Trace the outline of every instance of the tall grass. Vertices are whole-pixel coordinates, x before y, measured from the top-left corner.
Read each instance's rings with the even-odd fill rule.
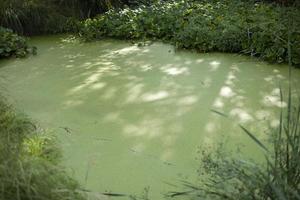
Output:
[[[82,191],[77,182],[70,178],[63,168],[59,163],[60,153],[52,139],[44,134],[39,128],[23,115],[18,113],[9,105],[4,101],[2,95],[0,98],[0,199],[5,200],[72,200],[81,200],[86,199]]]

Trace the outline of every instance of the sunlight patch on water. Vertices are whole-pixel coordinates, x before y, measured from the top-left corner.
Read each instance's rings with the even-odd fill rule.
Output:
[[[126,55],[131,54],[137,52],[141,51],[139,50],[141,49],[136,46],[129,46],[131,47],[126,47],[116,51],[112,52],[113,53],[117,53],[121,55]]]
[[[153,67],[149,65],[141,65],[140,67],[143,72],[146,72],[153,69]]]
[[[235,94],[232,89],[228,86],[223,86],[220,91],[220,96],[227,98],[233,97]]]
[[[108,84],[101,82],[100,83],[96,83],[90,86],[90,88],[94,90],[98,90],[103,88]]]
[[[170,160],[172,158],[173,154],[173,153],[172,149],[168,149],[164,151],[161,156],[161,160],[166,161]]]
[[[216,71],[219,67],[221,63],[218,61],[213,61],[209,63],[211,68],[210,67],[210,71]]]
[[[263,99],[263,104],[266,106],[275,106],[281,108],[283,108],[287,106],[287,103],[283,101],[281,101],[280,94],[280,89],[278,88],[274,88],[270,93],[269,95],[265,95]]]
[[[84,103],[82,100],[69,100],[63,103],[64,107],[64,108],[68,108],[81,105]]]
[[[206,124],[205,127],[205,131],[209,132],[207,133],[212,133],[216,131],[217,129],[217,124],[214,122],[210,122]]]
[[[128,87],[126,101],[127,103],[131,103],[138,102],[140,98],[141,93],[142,94],[144,86],[144,84],[140,83],[136,84],[128,84]]]
[[[204,59],[196,59],[195,63],[196,62],[198,64],[205,62],[204,61]]]
[[[179,105],[191,105],[195,104],[198,100],[198,97],[196,96],[185,96],[187,97],[183,97],[179,99],[178,104]]]
[[[136,137],[145,136],[145,137],[150,139],[155,138],[163,134],[161,129],[162,123],[159,119],[145,119],[140,122],[136,124],[129,124],[124,127],[124,131],[123,129],[125,135],[131,137]]]
[[[224,107],[224,103],[221,98],[218,98],[214,101],[213,106],[213,107],[218,108],[223,108]]]
[[[234,108],[236,109],[232,109],[230,112],[230,115],[234,117],[237,117],[239,121],[239,123],[246,123],[254,120],[253,119],[253,118],[248,112],[243,109],[239,108]]]
[[[270,126],[274,128],[278,128],[280,124],[280,120],[276,119],[273,119],[270,124]]]
[[[270,116],[271,118],[271,114],[270,111],[264,110],[259,110],[255,112],[255,117],[259,120],[265,120],[269,118]]]
[[[189,71],[187,67],[175,67],[171,65],[167,65],[161,68],[161,70],[167,74],[170,75],[174,76],[184,74],[184,75],[188,75]]]
[[[160,92],[152,93],[147,93],[143,95],[142,96],[142,100],[146,102],[150,102],[164,99],[168,97],[169,95],[170,94],[166,91],[158,91]]]

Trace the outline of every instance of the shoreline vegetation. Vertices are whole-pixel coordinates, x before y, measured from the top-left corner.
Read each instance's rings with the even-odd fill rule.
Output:
[[[29,54],[33,54],[34,56],[37,52],[36,47],[30,47],[27,42],[26,38],[18,35],[11,30],[0,26],[0,59],[3,58],[14,57],[23,58],[27,56]]]
[[[77,200],[82,200],[87,199],[78,183],[69,176],[60,164],[61,155],[59,148],[55,142],[55,138],[53,138],[43,130],[35,124],[27,117],[20,113],[14,110],[12,106],[7,103],[1,95],[0,102],[0,199],[10,200],[33,199],[66,200],[70,199]]]
[[[97,1],[61,1],[61,5],[56,1],[35,1],[17,0],[11,1],[5,0],[0,3],[0,58],[21,57],[36,53],[36,47],[30,47],[22,34],[27,35],[68,32],[75,33],[85,41],[99,40],[107,37],[133,41],[140,40],[161,40],[172,44],[179,49],[191,49],[200,52],[210,52],[214,51],[244,54],[257,57],[272,63],[287,63],[291,66],[300,67],[300,8],[296,1],[277,1],[281,4],[258,1],[227,0],[223,1],[212,0],[194,1],[190,0],[176,1],[109,1],[105,4]],[[183,183],[187,190],[171,192],[165,196],[169,198],[200,199],[213,199],[296,200],[300,198],[300,106],[293,107],[290,87],[287,109],[281,111],[279,130],[269,130],[272,134],[270,143],[273,149],[267,149],[254,135],[241,126],[242,130],[266,152],[266,166],[261,166],[249,161],[233,159],[220,149],[211,154],[204,151],[202,157],[202,168],[208,177],[202,180],[202,185],[191,183]],[[0,95],[0,198],[7,200],[35,199],[64,200],[83,200],[88,199],[87,194],[76,181],[71,178],[60,163],[61,156],[59,148],[55,142],[55,138],[51,137],[24,115],[17,112],[6,101],[4,97]]]
[[[282,7],[274,4],[270,4],[259,2],[234,0],[214,1],[182,1],[160,2],[152,4],[149,6],[141,6],[137,8],[113,9],[99,16],[80,22],[77,28],[80,36],[86,41],[98,40],[106,37],[130,40],[142,40],[140,39],[160,40],[171,43],[178,49],[191,49],[200,52],[217,52],[238,53],[258,57],[271,63],[288,63],[288,45],[290,45],[292,52],[291,63],[296,66],[300,66],[300,9],[297,7]]]
[[[50,10],[56,6],[40,3],[24,4],[24,0],[15,0],[23,2],[16,5],[4,2],[2,7],[10,8],[12,13],[4,17],[0,23],[0,27],[4,26],[22,34],[31,35],[36,33],[25,28],[26,18],[32,26],[37,26],[37,34],[72,33],[79,37],[84,41],[90,41],[111,38],[134,41],[149,40],[159,40],[173,44],[178,49],[188,49],[200,52],[216,52],[237,53],[256,57],[271,63],[289,63],[288,53],[289,47],[292,53],[291,64],[299,68],[300,64],[300,3],[296,1],[281,1],[288,6],[282,6],[278,4],[259,1],[227,0],[221,1],[213,0],[153,1],[138,3],[121,3],[121,1],[113,1],[105,6],[94,4],[99,9],[86,11],[90,5],[83,6],[79,1],[73,2],[72,6],[66,2],[62,3],[62,8],[57,10],[59,16],[64,19],[63,22],[56,21],[62,28],[48,26],[50,30],[43,30],[39,23],[48,24],[49,19],[55,19],[56,15],[52,16]],[[27,47],[25,39],[14,34],[8,29],[0,28],[0,35],[1,42],[0,53],[12,49],[12,56],[22,57],[31,52],[36,53],[36,49]],[[30,21],[26,13],[33,10],[37,11],[36,16],[40,23]],[[5,39],[9,35],[11,41],[19,43],[12,48]],[[74,12],[68,11],[66,15],[62,14],[66,6]],[[4,11],[0,9],[0,16],[6,15]],[[43,9],[47,10],[44,16],[40,13]],[[6,57],[11,56],[7,52]],[[82,13],[77,15],[73,13]],[[82,14],[88,12],[90,14]]]

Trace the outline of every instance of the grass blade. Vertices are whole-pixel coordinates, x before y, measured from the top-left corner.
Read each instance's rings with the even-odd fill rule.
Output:
[[[269,151],[265,145],[261,142],[251,133],[244,127],[241,125],[238,126],[253,140],[262,148],[266,151],[269,152]]]
[[[211,110],[211,111],[221,116],[228,118],[229,117],[225,114],[219,111],[212,109]]]

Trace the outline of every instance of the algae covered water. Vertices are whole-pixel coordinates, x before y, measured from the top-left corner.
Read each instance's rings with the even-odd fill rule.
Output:
[[[107,192],[130,195],[139,195],[148,190],[152,199],[162,199],[164,194],[169,191],[177,190],[174,185],[180,185],[181,181],[196,181],[199,164],[199,149],[213,147],[224,140],[228,149],[242,148],[244,155],[252,158],[263,157],[260,148],[238,128],[237,124],[242,124],[264,141],[268,136],[269,128],[278,126],[278,114],[281,107],[285,107],[286,103],[280,101],[280,88],[287,89],[288,66],[271,65],[238,55],[213,53],[208,55],[181,51],[176,52],[171,45],[157,43],[141,46],[122,41],[107,40],[91,43],[81,43],[68,36],[47,36],[33,38],[30,42],[38,47],[38,55],[26,59],[8,60],[0,62],[1,89],[14,104],[45,128],[56,133],[63,150],[64,164],[73,171],[75,178],[88,189],[94,192]],[[293,70],[293,81],[296,85],[300,75],[299,70]],[[229,118],[225,119],[211,110],[228,114]]]

